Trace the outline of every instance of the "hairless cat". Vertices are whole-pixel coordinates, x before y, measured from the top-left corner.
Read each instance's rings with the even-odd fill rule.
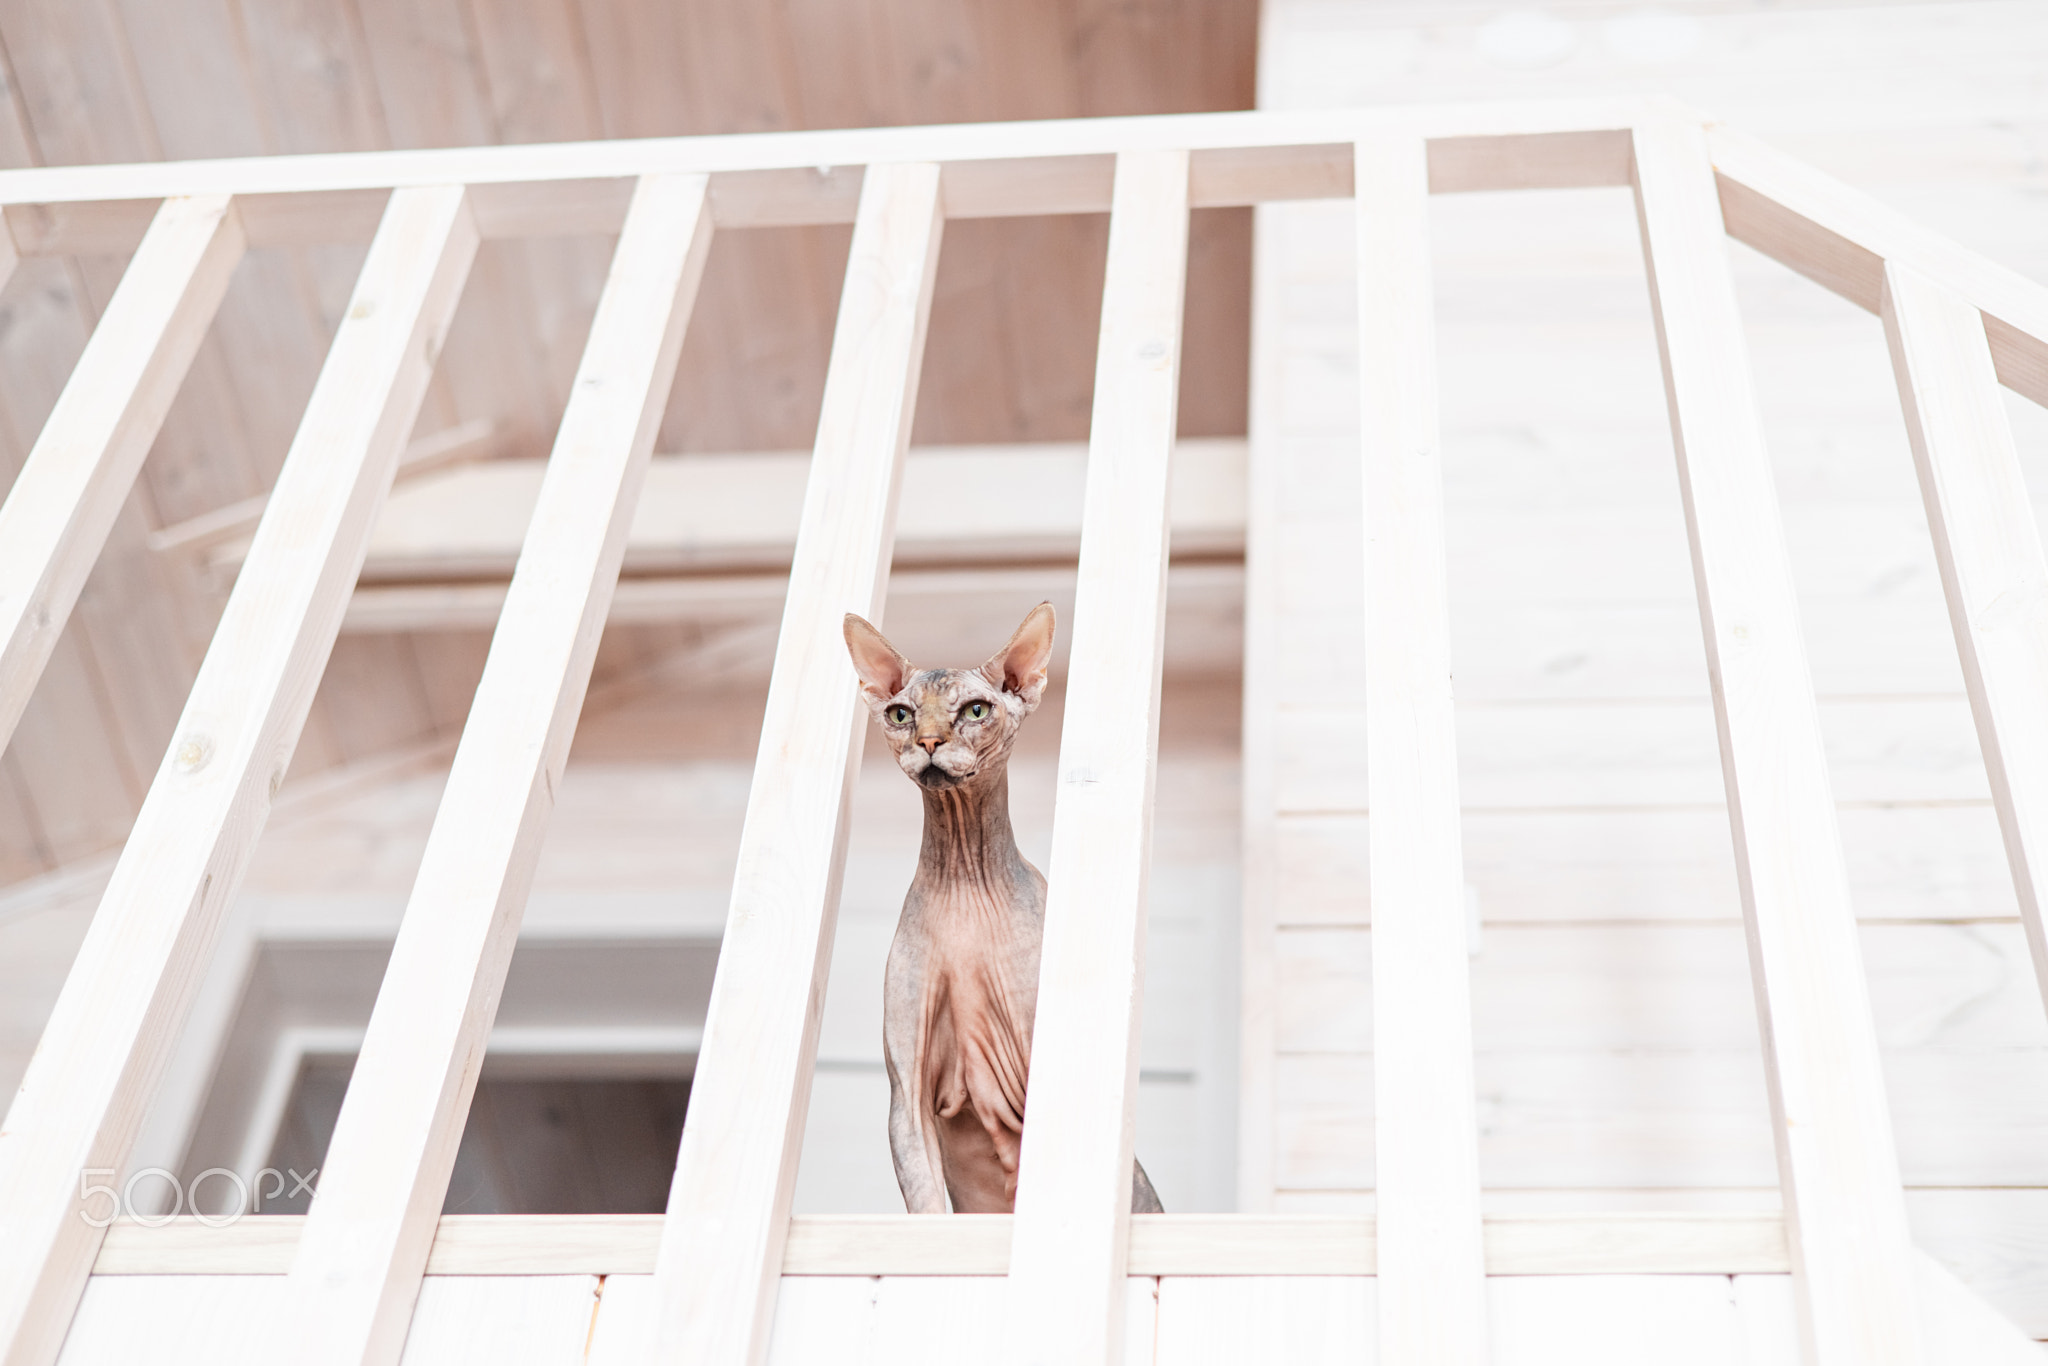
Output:
[[[899,766],[921,789],[925,810],[922,850],[886,964],[884,1042],[891,1096],[889,1136],[896,1173],[907,1209],[918,1213],[1013,1211],[1025,1111],[1046,891],[1045,878],[1018,852],[1009,819],[1007,764],[1020,725],[1042,700],[1054,630],[1053,608],[1042,603],[1028,615],[1007,644],[978,669],[916,670],[870,623],[849,613],[843,627],[865,701],[881,726]],[[1161,1204],[1142,1166],[1134,1162],[1132,1210],[1159,1213]]]

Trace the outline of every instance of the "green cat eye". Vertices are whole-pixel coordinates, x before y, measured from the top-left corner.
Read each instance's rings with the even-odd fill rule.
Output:
[[[988,705],[982,701],[974,701],[965,709],[969,718],[978,720],[985,718],[988,713]]]
[[[889,708],[886,714],[889,721],[896,725],[906,725],[911,720],[912,714],[909,708],[899,704]]]

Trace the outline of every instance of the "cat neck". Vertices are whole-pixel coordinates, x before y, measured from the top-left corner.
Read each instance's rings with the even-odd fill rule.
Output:
[[[944,788],[919,788],[924,800],[925,816],[917,879],[928,884],[976,884],[1001,900],[1022,861],[1015,842],[1008,809],[1007,767],[989,769],[962,785]]]

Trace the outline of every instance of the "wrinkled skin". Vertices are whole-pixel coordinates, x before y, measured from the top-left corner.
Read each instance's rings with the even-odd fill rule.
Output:
[[[1042,698],[1054,626],[1052,607],[1042,604],[1028,616],[1008,644],[979,669],[916,670],[867,621],[849,614],[844,629],[865,699],[901,768],[924,795],[925,817],[921,854],[886,965],[884,1052],[891,1091],[889,1134],[895,1169],[907,1208],[914,1213],[1011,1212],[1014,1207],[1037,991],[1046,882],[1016,848],[1008,811],[1007,765],[1018,729]],[[1157,1213],[1162,1207],[1141,1165],[1134,1164],[1132,1210]]]

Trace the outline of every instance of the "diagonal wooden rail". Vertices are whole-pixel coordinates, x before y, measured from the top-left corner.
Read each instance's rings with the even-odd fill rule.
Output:
[[[1124,154],[1118,158],[1099,340],[1070,672],[1060,750],[1037,1009],[1032,1045],[1029,1117],[1023,1138],[1009,1281],[1009,1340],[1019,1363],[1114,1362],[1121,1356],[1133,1166],[1133,1135],[1168,556],[1167,491],[1175,431],[1188,227],[1188,156],[1180,150]]]
[[[244,248],[244,234],[229,197],[216,195],[166,199],[127,269],[0,511],[0,748],[12,734],[217,309]],[[8,251],[1,283],[17,259]]]
[[[0,1362],[30,1366],[53,1359],[85,1282],[103,1228],[85,1218],[84,1190],[110,1184],[127,1154],[278,786],[289,764],[398,456],[415,418],[478,242],[460,186],[394,193],[278,481],[273,498],[159,769],[0,1136]]]
[[[1661,350],[1714,703],[1769,1084],[1775,1141],[1809,1355],[1815,1362],[1910,1366],[1923,1360],[1909,1232],[1873,1022],[1787,550],[1750,377],[1706,138],[1696,121],[1648,119],[1635,132],[1637,201]]]
[[[2044,893],[2048,893],[2048,563],[1998,386],[1984,315],[1966,300],[1905,263],[1886,262],[1882,312],[1949,612],[2040,989],[2048,1000],[2048,925],[2044,925]]]
[[[879,621],[886,590],[900,472],[909,440],[942,230],[939,168],[914,164],[868,168],[854,233],[726,928],[656,1268],[655,1360],[750,1366],[766,1354],[814,1062],[847,836],[847,809],[869,719],[857,696],[839,625],[849,610]]]
[[[287,1287],[285,1319],[303,1339],[300,1360],[350,1366],[395,1363],[401,1353],[488,1036],[623,555],[626,536],[668,395],[711,236],[703,176],[644,177],[635,192],[519,562],[332,1140]]]

